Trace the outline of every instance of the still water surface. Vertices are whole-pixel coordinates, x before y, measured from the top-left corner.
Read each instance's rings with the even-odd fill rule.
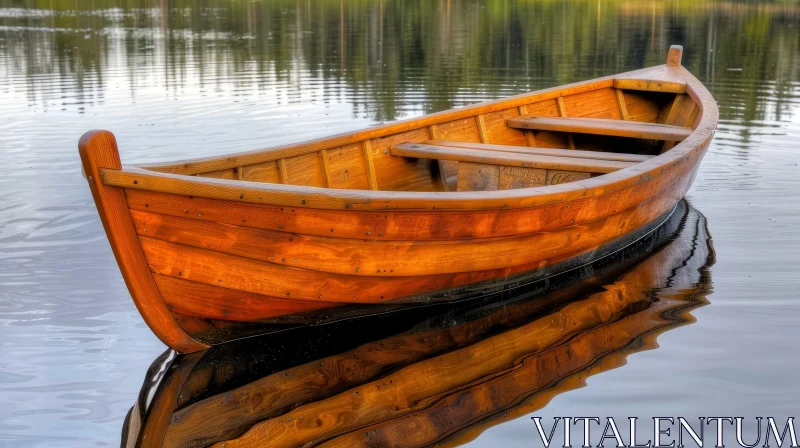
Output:
[[[705,297],[711,304],[691,312],[698,322],[658,336],[659,349],[630,354],[626,366],[587,378],[587,387],[559,394],[536,414],[544,417],[586,415],[625,417],[735,415],[784,417],[797,414],[800,307],[797,274],[800,269],[800,154],[800,6],[796,2],[632,1],[465,1],[313,0],[253,2],[212,0],[112,1],[0,0],[0,255],[0,443],[33,446],[117,446],[123,418],[135,400],[148,366],[165,349],[141,320],[120,277],[80,171],[76,141],[85,130],[103,128],[115,132],[125,164],[253,149],[326,135],[551,86],[662,63],[670,43],[685,46],[683,64],[704,82],[720,105],[720,127],[687,199],[706,218],[716,255]],[[476,446],[529,446],[536,435],[529,418],[519,418],[486,428],[470,442]]]

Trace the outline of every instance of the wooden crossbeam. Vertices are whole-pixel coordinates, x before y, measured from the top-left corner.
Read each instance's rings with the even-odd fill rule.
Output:
[[[691,128],[659,124],[606,119],[576,118],[552,118],[518,117],[507,120],[508,126],[513,128],[542,130],[612,136],[673,141],[680,141],[688,137],[692,132]]]

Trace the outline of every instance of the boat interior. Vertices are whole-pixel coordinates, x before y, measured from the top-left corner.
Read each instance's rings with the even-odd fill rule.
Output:
[[[173,174],[242,181],[349,190],[414,191],[440,192],[504,190],[562,184],[604,175],[647,160],[669,150],[689,136],[699,120],[699,107],[686,88],[686,80],[669,64],[610,77],[513,97],[314,141],[215,158],[139,167]]]

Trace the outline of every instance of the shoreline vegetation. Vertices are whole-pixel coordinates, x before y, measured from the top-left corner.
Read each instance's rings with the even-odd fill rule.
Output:
[[[218,0],[147,0],[140,2],[101,0],[92,2],[0,0],[0,56],[12,61],[0,75],[10,89],[23,91],[30,104],[45,108],[78,108],[82,114],[103,103],[109,81],[127,77],[132,102],[140,90],[164,85],[169,98],[187,90],[199,90],[202,95],[217,95],[221,89],[235,89],[238,96],[272,96],[278,106],[300,101],[351,102],[354,117],[384,122],[451,108],[640,67],[659,64],[671,42],[685,45],[683,65],[709,86],[713,96],[736,96],[742,107],[725,111],[720,119],[753,123],[785,115],[800,71],[800,43],[796,38],[800,17],[797,8],[784,2],[749,3],[700,1],[656,2],[604,1],[482,2],[453,0],[399,2],[390,0],[233,2]],[[777,108],[770,109],[757,88],[733,89],[732,84],[755,86],[762,79],[775,79],[770,96],[777,98]],[[78,104],[58,104],[62,89],[78,89]],[[236,86],[219,84],[220,79],[234,77]]]

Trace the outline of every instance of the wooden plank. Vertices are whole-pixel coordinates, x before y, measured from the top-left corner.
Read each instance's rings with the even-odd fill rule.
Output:
[[[606,160],[612,160],[630,162],[642,162],[655,157],[650,155],[619,153],[595,151],[561,149],[547,148],[534,148],[515,146],[476,143],[458,142],[439,140],[431,140],[422,144],[437,147],[453,147],[469,149],[475,149],[491,151],[510,152],[526,154],[549,155],[554,156]]]
[[[147,324],[164,343],[182,352],[191,352],[204,349],[209,346],[194,339],[175,323],[150,272],[138,239],[126,201],[126,197],[123,189],[106,185],[102,182],[101,169],[122,169],[115,137],[108,131],[91,131],[84,134],[79,141],[79,153],[98,212],[121,273],[137,308]]]
[[[525,396],[525,388],[540,387],[554,383],[552,379],[596,363],[598,356],[629,345],[639,336],[658,325],[657,313],[647,306],[649,296],[651,282],[642,281],[636,273],[623,279],[618,286],[566,305],[558,311],[481,340],[463,348],[425,359],[342,393],[333,395],[323,400],[314,400],[256,424],[239,437],[224,444],[240,448],[305,446],[356,431],[355,436],[333,446],[395,446],[396,439],[384,439],[398,434],[405,435],[410,431],[419,436],[413,446],[430,446],[440,439],[422,439],[429,431],[454,433],[453,424],[463,419],[471,423],[485,419],[498,401],[507,400],[506,407]],[[471,391],[507,389],[493,384],[509,377],[516,378],[520,388],[513,388],[507,393],[498,392],[486,401],[464,397]],[[371,425],[394,424],[403,418],[414,418],[419,424],[392,429],[379,427],[374,433]],[[662,312],[674,303],[664,301],[652,305]],[[425,413],[432,406],[438,411]],[[630,312],[638,309],[646,309],[641,313]],[[421,421],[426,416],[431,417],[429,422]]]
[[[234,180],[239,178],[239,177],[232,167],[231,169],[227,169],[205,173],[202,173],[196,174],[201,177],[221,179],[225,179]]]
[[[279,159],[277,162],[277,166],[279,174],[279,179],[281,184],[288,184],[287,169],[286,160],[284,159]]]
[[[677,116],[679,110],[683,103],[686,98],[686,94],[677,94],[669,104],[660,112],[658,122],[662,124],[673,125]]]
[[[588,179],[591,177],[590,173],[575,171],[553,170],[547,170],[546,177],[546,185],[553,185],[578,181]]]
[[[371,190],[378,190],[378,186],[372,152],[370,140],[365,140],[362,142],[362,146],[369,188]]]
[[[436,131],[438,138],[450,140],[477,142],[482,142],[477,120],[473,116],[468,118],[460,119],[447,122],[436,125]]]
[[[662,95],[638,91],[622,91],[628,114],[628,119],[634,121],[656,123],[660,110],[660,106],[654,95]]]
[[[667,66],[680,66],[682,57],[683,49],[682,45],[671,45],[669,51],[666,63]]]
[[[559,109],[559,116],[564,117],[587,118],[591,117],[598,118],[621,119],[615,95],[615,90],[610,88],[604,88],[589,92],[585,92],[561,97]]]
[[[560,118],[561,117],[567,117],[566,106],[563,97],[557,97],[556,102]],[[571,134],[567,134],[566,136],[568,144],[569,149],[575,149],[574,139]],[[596,104],[594,101],[592,104]],[[513,126],[508,125],[512,128]]]
[[[487,113],[483,115],[486,129],[486,143],[502,144],[509,145],[527,145],[525,131],[509,128],[506,124],[507,119],[516,117],[520,115],[518,108],[510,108],[500,111]],[[526,107],[521,106],[523,110]]]
[[[366,235],[373,239],[415,241],[481,239],[550,231],[560,228],[566,220],[581,224],[607,215],[615,210],[631,207],[656,195],[683,195],[682,185],[688,183],[697,167],[690,162],[664,176],[653,176],[623,190],[585,197],[581,199],[556,202],[532,208],[452,211],[432,213],[425,210],[384,210],[379,212],[366,210],[325,210],[250,203],[130,189],[125,190],[130,209],[172,216],[186,217],[206,222],[216,222],[291,233],[362,240]]]
[[[323,186],[327,187],[331,187],[331,181],[330,183],[328,164],[328,159],[327,155],[329,150],[322,149],[318,154],[322,177],[323,179]]]
[[[504,190],[535,187],[546,185],[546,170],[542,169],[537,169],[514,167],[502,167],[500,170],[499,189]]]
[[[521,132],[523,132],[525,137],[527,146],[530,147],[536,147],[536,142],[534,132],[529,130],[525,130]],[[523,105],[518,108],[520,116],[527,116],[528,114],[527,109],[527,105]],[[504,123],[507,129],[514,129],[509,127]]]
[[[450,147],[434,147],[410,143],[392,146],[392,155],[414,158],[442,160],[455,160],[461,162],[467,162],[506,166],[513,166],[529,168],[552,169],[583,171],[595,173],[608,173],[634,165],[634,163],[617,161],[561,157],[480,150],[467,150]]]
[[[380,174],[377,179],[379,190],[398,191],[417,191],[421,190],[436,191],[441,190],[437,177],[431,168],[432,162],[428,160],[415,160],[393,157],[388,149],[395,144],[405,142],[421,142],[430,139],[428,128],[422,128],[385,137],[371,140],[372,153],[376,174]],[[470,120],[474,124],[474,120]]]
[[[172,311],[183,315],[206,319],[212,319],[249,322],[337,306],[341,305],[334,302],[324,302],[306,301],[267,296],[188,281],[183,279],[160,275],[155,275],[155,280],[166,302]]]
[[[615,89],[614,91],[618,106],[619,110],[622,120],[628,120],[629,118],[628,112],[624,96],[623,91],[619,89]]]
[[[629,73],[615,76],[613,82],[613,87],[618,89],[648,91],[653,92],[678,93],[685,93],[687,90],[687,84],[686,80],[673,66],[667,65],[663,65]]]
[[[328,150],[325,151],[326,169],[328,180],[328,184],[330,188],[346,189],[358,189],[363,190],[370,189],[367,176],[367,169],[365,161],[363,148],[361,144],[353,144]]]
[[[483,143],[488,143],[489,141],[487,133],[486,124],[485,119],[483,114],[481,114],[476,116],[476,123],[480,140]]]
[[[691,129],[681,128],[683,127],[657,124],[615,120],[571,118],[518,118],[509,120],[509,126],[525,129],[534,129],[602,135],[647,139],[679,141],[686,139],[692,133]]]
[[[282,183],[276,160],[253,165],[244,166],[242,169],[242,180],[254,182],[277,183]]]
[[[490,239],[463,239],[455,241],[384,241],[310,236],[280,231],[240,226],[133,210],[132,215],[137,232],[141,236],[279,265],[316,271],[364,277],[392,277],[480,271],[541,261],[551,256],[554,250],[563,251],[592,241],[592,235],[575,240],[572,226],[545,232]],[[492,183],[489,187],[467,186],[472,189],[492,190],[545,185],[547,178],[552,183],[574,181],[579,179],[566,177],[574,172],[558,171],[562,175],[554,181],[552,172],[546,177],[545,170],[510,167],[501,168],[499,186],[496,175],[498,166],[478,166],[487,170]],[[601,216],[590,222],[572,219],[574,214],[551,217],[580,226],[583,233],[596,232],[605,236]],[[507,187],[503,187],[504,177]]]
[[[493,191],[498,190],[499,170],[499,166],[476,163],[461,162],[458,164],[457,191]]]
[[[326,183],[324,178],[323,169],[319,154],[315,153],[312,153],[284,159],[286,171],[286,179],[288,184],[293,185],[321,187],[325,187]]]
[[[453,161],[439,160],[438,162],[439,174],[441,187],[443,191],[455,191],[457,188],[458,166],[458,162]],[[429,126],[429,131],[431,138],[435,139],[440,137],[440,134],[436,125]]]

